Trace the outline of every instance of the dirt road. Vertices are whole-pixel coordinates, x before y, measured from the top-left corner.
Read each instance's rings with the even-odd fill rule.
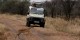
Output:
[[[50,24],[46,22],[45,28],[35,27],[33,27],[29,28],[25,26],[26,20],[27,19],[22,20],[22,19],[19,18],[21,17],[14,19],[13,19],[9,17],[0,16],[0,23],[4,24],[7,28],[9,28],[10,31],[6,32],[5,33],[6,38],[7,36],[6,40],[80,40],[79,37],[66,33],[62,32],[55,31],[57,30],[54,28],[50,29],[52,28],[46,28],[52,26]],[[46,21],[48,21],[47,19]]]

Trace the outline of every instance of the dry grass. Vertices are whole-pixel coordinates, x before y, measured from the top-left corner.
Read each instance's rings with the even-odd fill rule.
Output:
[[[80,35],[80,19],[77,18],[74,20],[67,21],[63,19],[59,18],[54,18],[46,17],[46,28],[48,28],[59,31],[63,32],[72,33],[70,34]],[[2,14],[0,14],[4,16],[1,18],[6,18],[14,20],[26,21],[25,18],[26,20],[26,16],[17,15],[13,15]],[[1,28],[1,30],[5,30],[3,29]],[[5,27],[4,26],[4,28],[5,28]]]
[[[26,16],[17,15],[16,13],[16,15],[4,14],[0,14],[1,15],[0,18],[7,18],[15,20],[21,20],[19,19],[24,20]]]
[[[6,26],[4,24],[0,24],[0,32],[4,33],[6,30]]]
[[[8,32],[8,30],[5,25],[0,23],[0,40],[6,40],[6,38],[4,34],[7,30]]]
[[[77,18],[74,20],[67,21],[63,19],[59,18],[46,18],[46,20],[48,24],[49,25],[51,25],[46,27],[50,28],[54,28],[55,30],[65,32],[73,34],[80,36],[80,19]]]

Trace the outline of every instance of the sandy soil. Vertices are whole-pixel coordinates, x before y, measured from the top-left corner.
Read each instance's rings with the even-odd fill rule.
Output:
[[[76,36],[63,32],[56,31],[56,29],[54,28],[46,28],[49,27],[52,25],[48,25],[50,24],[46,22],[45,27],[45,28],[38,27],[34,27],[28,28],[29,27],[25,26],[26,20],[26,16],[24,20],[23,19],[19,19],[21,18],[19,17],[15,19],[13,19],[10,17],[0,16],[0,23],[5,24],[3,25],[7,25],[5,26],[10,30],[6,32],[5,31],[5,35],[6,39],[4,40],[80,40],[78,36]],[[48,21],[48,20],[47,19],[47,21]]]

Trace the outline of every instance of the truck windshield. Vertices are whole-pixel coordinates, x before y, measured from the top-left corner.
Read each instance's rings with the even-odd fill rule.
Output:
[[[29,11],[33,14],[43,14],[43,10],[38,10],[37,8],[33,8]]]

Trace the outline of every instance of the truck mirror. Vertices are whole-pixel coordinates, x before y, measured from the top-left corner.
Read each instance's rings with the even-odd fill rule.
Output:
[[[29,13],[30,12],[26,13],[29,14]]]

